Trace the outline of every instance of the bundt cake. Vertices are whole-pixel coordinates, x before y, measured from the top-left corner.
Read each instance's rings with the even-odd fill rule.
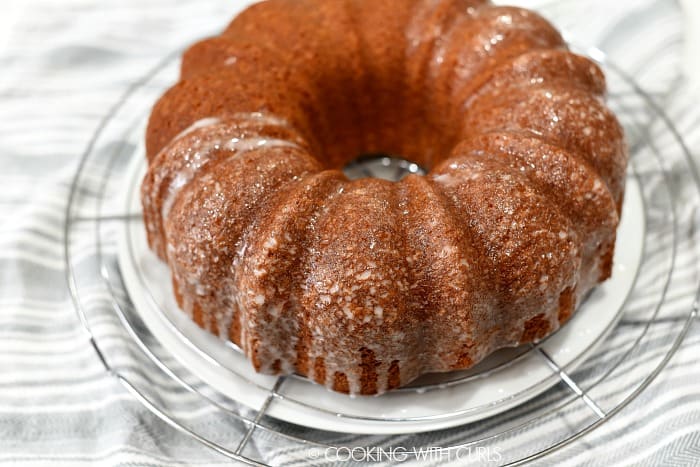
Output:
[[[183,54],[181,78],[153,107],[146,135],[148,170],[142,185],[144,216],[150,247],[170,266],[177,303],[201,327],[240,346],[257,371],[275,374],[299,373],[341,393],[374,394],[402,386],[424,373],[469,368],[497,349],[540,340],[565,323],[588,290],[610,276],[628,155],[621,126],[604,103],[605,81],[601,70],[588,59],[570,52],[559,33],[544,18],[524,9],[496,6],[481,0],[268,0],[245,9],[220,35],[194,44]],[[347,179],[341,169],[360,154],[396,154],[425,167],[428,175],[409,175],[397,183],[375,178]]]

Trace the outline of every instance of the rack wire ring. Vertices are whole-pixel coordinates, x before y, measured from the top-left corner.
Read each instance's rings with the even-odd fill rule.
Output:
[[[180,54],[180,50],[172,53],[141,80],[135,83],[110,110],[100,124],[84,152],[71,187],[66,213],[65,236],[65,259],[68,285],[76,311],[95,351],[107,371],[114,375],[132,394],[152,412],[167,423],[212,449],[230,458],[256,465],[262,465],[259,461],[249,458],[242,454],[244,447],[257,429],[284,435],[281,430],[275,432],[275,426],[268,421],[263,421],[264,410],[252,418],[241,417],[241,421],[248,424],[244,436],[233,450],[215,443],[197,433],[179,421],[156,403],[117,368],[111,365],[90,323],[89,312],[81,299],[81,292],[74,262],[74,253],[71,242],[77,224],[94,223],[97,245],[101,246],[100,231],[104,223],[129,219],[118,214],[104,216],[98,207],[95,217],[74,215],[80,191],[83,189],[81,176],[85,171],[89,158],[94,155],[97,143],[116,114],[120,111],[127,100],[139,89],[147,84],[153,76]],[[698,313],[698,302],[700,294],[696,294],[690,311],[681,325],[665,355],[635,390],[602,417],[571,436],[536,453],[521,457],[513,462],[519,463],[538,458],[563,446],[595,429],[631,402],[658,374],[678,348],[692,321]],[[688,150],[678,132],[673,126],[670,120],[649,96],[637,86],[634,80],[613,64],[607,63],[609,67],[631,86],[634,91],[666,126],[679,146],[689,168],[689,173],[696,188],[700,185],[696,169]],[[448,447],[444,449],[454,449],[483,442],[485,438]],[[644,338],[646,331],[657,317],[658,308],[651,321],[647,322],[644,333],[639,336],[638,341]],[[291,436],[286,439],[312,444],[312,440]],[[268,404],[276,397],[285,397],[273,392]],[[614,372],[617,366],[609,368],[608,374]],[[333,444],[314,443],[319,446],[329,446]],[[636,344],[629,349],[628,353],[638,345]],[[597,51],[596,55],[600,57],[602,52]],[[108,176],[108,172],[103,172],[103,176]]]

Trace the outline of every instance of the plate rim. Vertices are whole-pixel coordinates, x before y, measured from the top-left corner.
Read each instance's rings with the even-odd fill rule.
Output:
[[[457,426],[483,419],[508,410],[529,400],[556,385],[560,380],[558,374],[550,368],[552,373],[536,382],[532,382],[526,389],[513,392],[505,397],[473,407],[462,409],[456,413],[396,418],[388,417],[374,418],[330,412],[281,394],[275,394],[277,400],[268,407],[268,415],[283,421],[323,430],[350,433],[373,434],[400,434],[430,431]],[[559,366],[571,371],[576,368],[603,340],[614,327],[637,281],[644,253],[645,214],[644,201],[638,181],[628,175],[626,193],[634,189],[635,196],[626,196],[625,202],[636,198],[636,214],[641,214],[641,229],[638,234],[639,248],[635,250],[633,275],[615,312],[600,333],[569,361]],[[132,259],[133,240],[131,231],[136,230],[145,236],[144,228],[141,223],[124,223],[119,235],[118,246],[119,269],[130,298],[138,314],[143,318],[140,308],[147,306],[144,301],[149,302],[154,309],[160,308],[149,290],[147,300],[139,296],[138,284],[132,280],[136,267]],[[130,188],[124,192],[123,200],[117,203],[125,207],[125,212],[132,212],[135,204],[140,204],[137,187],[145,165],[145,149],[141,137],[125,173]],[[206,361],[241,378],[242,376],[223,365],[188,339],[162,311],[158,316],[165,321],[166,332],[177,333],[186,339],[188,347]],[[146,322],[149,329],[169,353],[174,355],[184,367],[225,396],[254,409],[258,408],[228,393],[193,369],[191,363],[185,362],[166,345],[152,327],[158,325]],[[545,339],[504,366],[513,370],[535,352],[534,348],[549,341]],[[322,422],[313,424],[301,423],[310,414],[299,410],[311,411],[321,415]],[[258,397],[263,399],[272,388],[273,382],[268,389],[253,382],[243,376],[246,381],[255,385],[254,390],[266,392]],[[307,380],[308,383],[327,391],[324,387]],[[133,269],[125,272],[124,264],[130,265]],[[580,315],[582,303],[573,318]],[[178,313],[189,319],[179,308]],[[596,286],[595,290],[611,282]],[[436,391],[444,388],[438,387],[429,390]],[[616,256],[622,251],[616,247]],[[496,371],[508,371],[506,367]],[[296,380],[306,380],[301,376]],[[198,326],[192,321],[191,326]],[[145,282],[142,275],[140,281]],[[459,383],[451,387],[459,387]],[[630,211],[629,207],[623,213]]]

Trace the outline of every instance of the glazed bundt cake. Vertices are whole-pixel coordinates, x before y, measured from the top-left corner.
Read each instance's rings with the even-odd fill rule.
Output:
[[[568,319],[589,289],[609,277],[624,186],[627,155],[622,128],[604,103],[605,81],[601,70],[589,60],[568,51],[562,37],[546,20],[528,10],[494,6],[483,0],[268,0],[245,9],[219,36],[196,43],[183,55],[181,78],[153,107],[146,142],[149,167],[141,189],[149,246],[170,266],[177,303],[198,325],[238,345],[258,371],[275,374],[299,373],[339,392],[374,394],[403,385],[424,373],[469,368],[497,349],[543,339]],[[374,178],[347,180],[341,169],[360,154],[398,154],[429,170],[426,176],[410,175],[396,183]]]

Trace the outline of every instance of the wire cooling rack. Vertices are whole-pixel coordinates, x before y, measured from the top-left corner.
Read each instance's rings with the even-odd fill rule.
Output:
[[[326,460],[330,447],[337,456],[355,448],[375,447],[389,453],[395,447],[433,450],[428,460],[451,459],[461,453],[460,465],[483,460],[463,453],[481,452],[498,453],[498,463],[515,464],[545,456],[600,426],[632,401],[658,374],[680,344],[698,310],[697,278],[700,260],[691,246],[700,240],[692,213],[700,207],[700,183],[690,155],[677,130],[659,107],[623,70],[605,61],[602,52],[591,49],[590,54],[603,62],[610,88],[609,103],[625,127],[630,145],[630,175],[638,179],[644,206],[644,252],[637,279],[615,325],[602,344],[575,367],[558,365],[540,346],[530,346],[512,357],[533,353],[551,368],[555,384],[531,401],[479,421],[444,430],[407,435],[354,435],[308,428],[269,417],[269,407],[288,397],[285,390],[288,377],[279,378],[257,410],[249,409],[197,378],[168,353],[143,323],[125,288],[117,261],[118,233],[125,223],[142,222],[140,212],[124,212],[122,203],[130,163],[138,152],[142,123],[155,99],[176,79],[179,52],[174,52],[136,84],[111,108],[88,146],[72,184],[67,212],[65,248],[67,282],[79,317],[104,368],[153,414],[202,445],[203,452],[257,465],[276,461],[265,455],[266,447],[285,445],[285,461]],[[347,169],[356,176],[387,175],[398,179],[407,172],[420,172],[421,168],[398,159],[378,157],[366,159]],[[397,461],[403,458],[390,457],[381,460]],[[346,455],[335,460],[354,460]],[[447,384],[460,384],[460,377]],[[437,391],[425,397],[440,397]]]

